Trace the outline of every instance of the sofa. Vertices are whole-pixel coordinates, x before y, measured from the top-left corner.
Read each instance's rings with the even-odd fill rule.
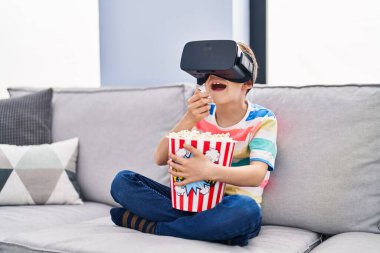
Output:
[[[126,169],[135,171],[169,186],[169,177],[166,166],[157,166],[153,159],[153,152],[160,139],[177,123],[186,110],[186,101],[193,93],[196,85],[187,83],[148,87],[55,88],[53,92],[53,113],[52,132],[54,142],[74,137],[79,137],[79,153],[76,173],[84,205],[36,205],[0,206],[0,252],[79,252],[84,253],[151,252],[244,252],[267,253],[348,253],[353,252],[380,253],[380,85],[349,84],[345,85],[278,86],[256,84],[246,97],[252,102],[269,108],[277,115],[278,127],[276,169],[272,173],[264,192],[262,206],[263,224],[259,235],[249,241],[248,246],[243,247],[171,237],[147,234],[114,225],[110,219],[109,210],[116,205],[110,194],[110,185],[117,172]],[[38,88],[16,87],[8,89],[11,97],[17,97],[35,92]]]

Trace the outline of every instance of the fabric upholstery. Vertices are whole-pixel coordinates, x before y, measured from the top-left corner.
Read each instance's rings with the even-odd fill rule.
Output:
[[[41,230],[34,232],[24,233],[13,236],[5,240],[6,245],[0,245],[5,249],[22,248],[28,252],[34,252],[30,249],[52,252],[102,253],[147,252],[179,252],[183,253],[206,252],[210,253],[215,252],[238,252],[273,253],[283,252],[281,253],[308,252],[320,242],[320,236],[315,233],[295,228],[274,226],[263,226],[259,236],[250,240],[248,246],[243,247],[226,245],[195,240],[190,240],[166,236],[159,236],[148,234],[114,225],[109,217],[105,217],[74,224]]]
[[[90,220],[95,218],[104,217],[109,215],[110,206],[104,204],[92,202],[84,202],[84,205],[35,205],[13,206],[4,206],[0,207],[0,219],[1,223],[0,230],[0,242],[3,242],[4,239],[24,232],[29,232],[33,233],[37,230],[52,227],[59,227],[65,224],[75,223],[81,221]]]
[[[52,139],[51,127],[52,121],[52,108],[51,104],[52,98],[52,89],[46,89],[26,96],[17,98],[1,99],[0,102],[0,144],[27,145],[51,143]]]
[[[379,234],[359,232],[351,232],[349,233],[343,233],[332,237],[325,241],[314,249],[311,253],[356,253],[360,252],[371,253],[380,253],[380,236]]]

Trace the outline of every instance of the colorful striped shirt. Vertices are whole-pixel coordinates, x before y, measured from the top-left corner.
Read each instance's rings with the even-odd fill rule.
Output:
[[[277,136],[277,121],[274,113],[270,110],[260,105],[251,103],[249,100],[245,100],[248,104],[247,112],[240,122],[230,127],[219,127],[216,121],[215,114],[216,107],[213,103],[209,116],[198,122],[194,128],[192,128],[204,132],[210,132],[214,134],[221,133],[229,133],[232,138],[236,141],[231,167],[234,167],[248,165],[253,161],[258,161],[266,163],[268,166],[268,170],[263,181],[259,187],[239,187],[227,184],[225,192],[227,194],[241,194],[251,196],[261,207],[263,191],[268,182],[270,175],[270,171],[274,171],[275,161],[277,150],[276,140]]]

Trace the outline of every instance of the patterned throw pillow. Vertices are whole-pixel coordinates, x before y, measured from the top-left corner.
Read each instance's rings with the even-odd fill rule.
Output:
[[[0,205],[23,205],[46,204],[83,204],[79,194],[79,188],[76,179],[76,166],[79,138],[74,138],[68,140],[47,144],[38,145],[20,146],[4,144],[0,144]]]
[[[53,90],[50,88],[35,93],[16,98],[2,99],[0,101],[0,144],[23,145],[32,145],[50,143],[52,142],[52,107],[51,103],[53,94]]]

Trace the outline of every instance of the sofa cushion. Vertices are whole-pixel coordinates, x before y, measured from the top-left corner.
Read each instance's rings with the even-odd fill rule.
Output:
[[[359,232],[350,232],[348,233],[344,233],[336,235],[332,237],[325,241],[314,249],[311,253],[356,253],[360,252],[371,253],[380,253],[380,235],[378,234]]]
[[[51,126],[52,128],[52,109],[51,105],[52,97],[52,89],[47,89],[33,94],[29,94],[26,96],[17,98],[3,99],[0,100],[0,144],[25,145],[51,143],[52,139]]]
[[[84,204],[80,198],[75,175],[78,149],[78,138],[73,138],[68,140],[57,142],[51,144],[29,145],[18,146],[16,145],[0,144],[0,205],[53,204]]]
[[[146,88],[103,88],[81,89],[54,89],[53,98],[53,141],[63,140],[78,135],[80,142],[78,169],[78,180],[84,200],[97,201],[117,205],[113,200],[110,194],[110,185],[117,172],[126,169],[134,171],[149,177],[165,185],[169,185],[169,179],[167,168],[156,166],[153,159],[154,151],[161,138],[175,125],[184,114],[186,107],[184,97],[185,85],[174,85],[173,86]],[[11,97],[21,96],[37,90],[31,89],[14,88],[9,90]]]
[[[210,253],[215,252],[250,252],[263,253],[271,252],[294,253],[307,252],[320,242],[320,236],[315,233],[295,228],[274,226],[263,226],[258,237],[251,239],[248,245],[244,247],[234,246],[236,247],[220,244],[194,240],[190,240],[167,236],[160,236],[142,233],[141,232],[114,225],[109,217],[105,217],[89,221],[26,233],[19,234],[7,239],[2,247],[9,250],[20,248],[36,251],[22,251],[24,252],[37,252],[41,251],[56,252],[100,253],[149,252],[179,252],[183,253],[206,252]]]
[[[340,85],[282,86],[255,85],[248,96],[251,101],[271,109],[276,114],[278,122],[278,153],[276,161],[277,169],[272,174],[263,196],[263,224],[272,224],[298,227],[322,233],[332,234],[358,231],[380,233],[380,158],[379,154],[380,146],[380,85]]]
[[[65,224],[88,220],[109,215],[110,206],[104,204],[92,202],[84,202],[84,205],[45,205],[23,206],[4,206],[0,207],[0,219],[1,223],[0,230],[0,243],[4,241],[5,238],[13,236],[23,232],[29,232],[33,233],[37,230],[52,227],[58,227]]]

